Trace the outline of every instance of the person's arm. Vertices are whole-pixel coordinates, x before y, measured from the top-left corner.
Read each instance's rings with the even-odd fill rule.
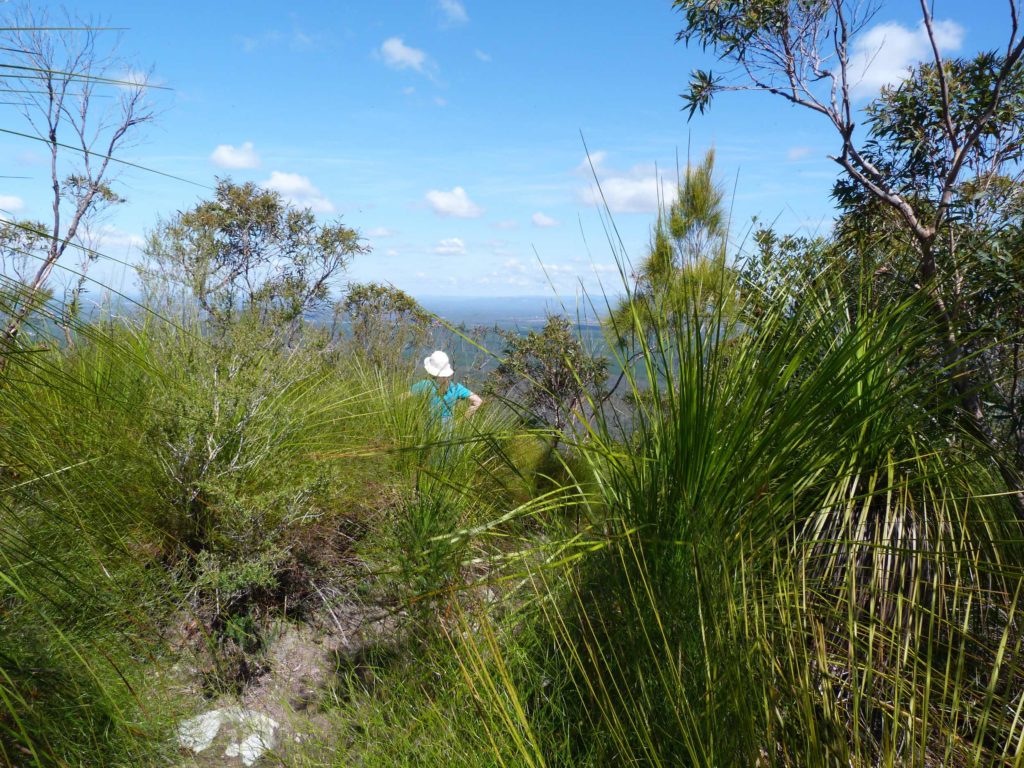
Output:
[[[477,395],[460,383],[453,383],[451,391],[457,400],[468,400],[469,405],[465,412],[465,417],[469,417],[481,406],[483,402],[482,398]]]

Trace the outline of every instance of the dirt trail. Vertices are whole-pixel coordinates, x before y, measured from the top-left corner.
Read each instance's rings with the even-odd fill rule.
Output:
[[[330,606],[325,603],[322,612],[309,623],[282,623],[270,632],[264,660],[265,671],[247,685],[239,696],[219,696],[179,725],[178,738],[182,756],[181,768],[198,768],[279,765],[297,750],[329,749],[336,738],[330,720],[321,710],[320,704],[342,673],[371,674],[362,667],[368,650],[393,643],[397,634],[398,618],[379,607],[348,603]]]

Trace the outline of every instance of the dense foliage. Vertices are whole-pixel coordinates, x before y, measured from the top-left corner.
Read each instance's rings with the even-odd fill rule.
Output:
[[[921,67],[866,109],[868,134],[835,189],[840,212],[834,232],[812,239],[758,228],[749,254],[731,252],[711,155],[686,169],[675,198],[653,224],[651,245],[608,319],[608,348],[591,350],[568,317],[554,316],[528,333],[504,331],[481,409],[441,425],[408,390],[423,355],[466,339],[391,285],[355,284],[337,296],[346,265],[365,250],[355,230],[286,204],[276,193],[221,180],[212,199],[155,224],[142,273],[147,293],[142,305],[83,319],[21,267],[22,252],[50,253],[53,237],[39,226],[10,221],[0,225],[1,309],[27,330],[4,337],[0,405],[0,765],[21,766],[206,764],[223,756],[181,749],[182,720],[228,703],[271,712],[283,735],[263,762],[295,766],[1020,766],[1024,757],[1024,533],[1020,516],[1022,256],[1017,114],[1022,84],[1007,55]],[[798,31],[818,46],[842,2],[682,2],[686,38],[714,48],[764,85],[771,45]],[[994,103],[960,173],[949,150]],[[925,240],[895,200],[932,222]],[[311,321],[334,300],[334,326]],[[701,91],[689,95],[696,111],[709,106]],[[872,188],[858,176],[875,167]]]

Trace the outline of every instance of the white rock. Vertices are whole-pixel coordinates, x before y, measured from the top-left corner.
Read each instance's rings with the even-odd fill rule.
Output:
[[[280,724],[265,714],[252,710],[246,710],[239,707],[226,707],[213,710],[183,722],[178,728],[178,740],[182,746],[198,753],[210,747],[223,725],[227,724],[236,726],[233,738],[228,744],[224,754],[228,757],[240,757],[244,765],[251,766],[267,751],[276,746],[275,732]]]
[[[228,745],[224,755],[230,757],[237,756],[241,757],[243,764],[251,767],[261,755],[275,746],[275,732],[279,725],[276,721],[266,715],[257,712],[242,710],[241,718],[239,724],[249,731],[248,735],[240,741]]]
[[[209,747],[219,731],[222,723],[222,717],[221,710],[213,710],[180,723],[178,730],[178,740],[180,745],[197,753],[201,752]]]

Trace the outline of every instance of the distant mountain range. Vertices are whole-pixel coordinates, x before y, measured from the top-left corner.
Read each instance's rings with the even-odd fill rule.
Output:
[[[602,296],[595,297],[593,307],[585,298],[573,296],[522,296],[500,297],[466,296],[418,296],[417,301],[428,311],[438,316],[448,324],[471,329],[481,327],[491,328],[533,330],[541,328],[550,315],[564,315],[586,335],[600,330],[600,320],[609,313]],[[89,320],[107,313],[122,314],[134,314],[142,310],[138,295],[114,295],[104,294],[83,296],[83,320]],[[325,306],[309,312],[305,317],[309,322],[329,324],[332,320],[333,306]]]
[[[602,299],[592,307],[585,299],[569,296],[472,297],[464,296],[422,296],[416,298],[424,308],[454,325],[479,326],[498,326],[504,328],[532,328],[543,325],[549,315],[556,314],[565,315],[581,327],[599,326],[599,318],[607,313]]]

